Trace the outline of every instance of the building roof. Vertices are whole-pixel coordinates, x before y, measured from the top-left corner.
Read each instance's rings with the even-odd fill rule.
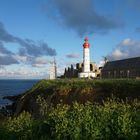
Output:
[[[107,62],[103,68],[103,71],[114,70],[127,69],[127,70],[132,69],[140,69],[140,57],[134,57],[136,58],[131,58],[120,60],[115,61],[111,61]]]

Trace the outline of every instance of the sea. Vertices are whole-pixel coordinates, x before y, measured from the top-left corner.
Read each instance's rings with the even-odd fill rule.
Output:
[[[10,104],[11,104],[11,101],[7,100],[8,99],[3,99],[4,96],[11,96],[21,94],[25,92],[30,89],[33,85],[37,83],[39,80],[27,80],[23,79],[25,80],[0,80],[0,107]]]

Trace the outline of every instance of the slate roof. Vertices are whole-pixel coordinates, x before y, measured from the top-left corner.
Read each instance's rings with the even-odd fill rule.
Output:
[[[120,60],[107,62],[105,65],[102,70],[104,71],[115,70],[119,70],[124,69],[122,70],[127,69],[127,70],[132,69],[140,69],[140,57],[134,57],[136,58],[131,58]]]

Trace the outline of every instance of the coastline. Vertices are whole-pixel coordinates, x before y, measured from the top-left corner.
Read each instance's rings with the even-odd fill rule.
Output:
[[[30,90],[33,86],[35,84],[40,80],[38,79],[0,79],[0,90],[1,88],[0,95],[0,118],[8,116],[12,116],[10,115],[13,114],[15,110],[14,111],[16,102],[25,92],[26,94],[26,91]]]
[[[6,105],[1,106],[0,109],[0,117],[1,119],[7,117],[12,116],[14,114],[16,105],[16,102],[21,98],[22,94],[17,94],[19,95],[8,96],[4,96],[3,99],[6,99],[12,102]]]
[[[0,112],[4,112],[3,114],[6,116],[13,115],[14,113],[18,114],[25,110],[36,114],[37,112],[37,104],[36,99],[37,101],[38,96],[45,97],[47,103],[50,104],[56,105],[60,103],[68,104],[70,105],[75,101],[82,104],[86,103],[88,101],[95,103],[93,102],[101,103],[108,98],[112,98],[112,95],[117,98],[119,98],[123,100],[131,100],[136,99],[140,100],[140,80],[93,80],[87,80],[69,79],[66,79],[62,80],[42,80],[38,82],[28,90],[20,94],[11,96],[6,96],[2,98],[7,99],[11,101],[12,103],[7,105],[0,110]]]

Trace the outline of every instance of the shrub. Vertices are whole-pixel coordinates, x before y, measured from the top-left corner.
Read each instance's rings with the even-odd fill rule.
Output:
[[[21,139],[26,140],[63,140],[61,139],[68,140],[82,140],[89,139],[87,140],[106,139],[111,139],[115,140],[122,139],[131,140],[138,139],[140,136],[140,105],[139,101],[135,100],[131,102],[121,100],[113,97],[114,98],[109,99],[101,104],[95,104],[88,102],[84,104],[80,104],[75,101],[71,106],[62,103],[55,105],[57,106],[52,105],[48,105],[43,97],[39,97],[38,102],[40,105],[40,117],[38,120],[34,120],[30,114],[26,112],[21,113],[18,117],[10,118],[4,123],[0,127],[0,140],[13,140],[17,139],[17,140]]]
[[[18,117],[11,118],[11,116],[5,124],[3,124],[3,129],[5,133],[2,134],[3,139],[8,140],[22,139],[26,139],[30,138],[32,133],[31,133],[33,121],[30,114],[26,112],[21,113]]]
[[[91,140],[98,139],[134,139],[138,138],[139,134],[140,119],[138,117],[140,105],[138,101],[133,101],[131,104],[126,101],[126,102],[113,98],[114,99],[109,99],[101,105],[97,104],[90,104],[92,103],[88,102],[85,104],[80,104],[76,102],[71,106],[67,105],[59,104],[55,107],[51,106],[46,114],[45,114],[44,119],[44,123],[48,128],[49,126],[49,131],[48,131],[50,138],[55,139],[69,139],[76,140],[93,139]]]

